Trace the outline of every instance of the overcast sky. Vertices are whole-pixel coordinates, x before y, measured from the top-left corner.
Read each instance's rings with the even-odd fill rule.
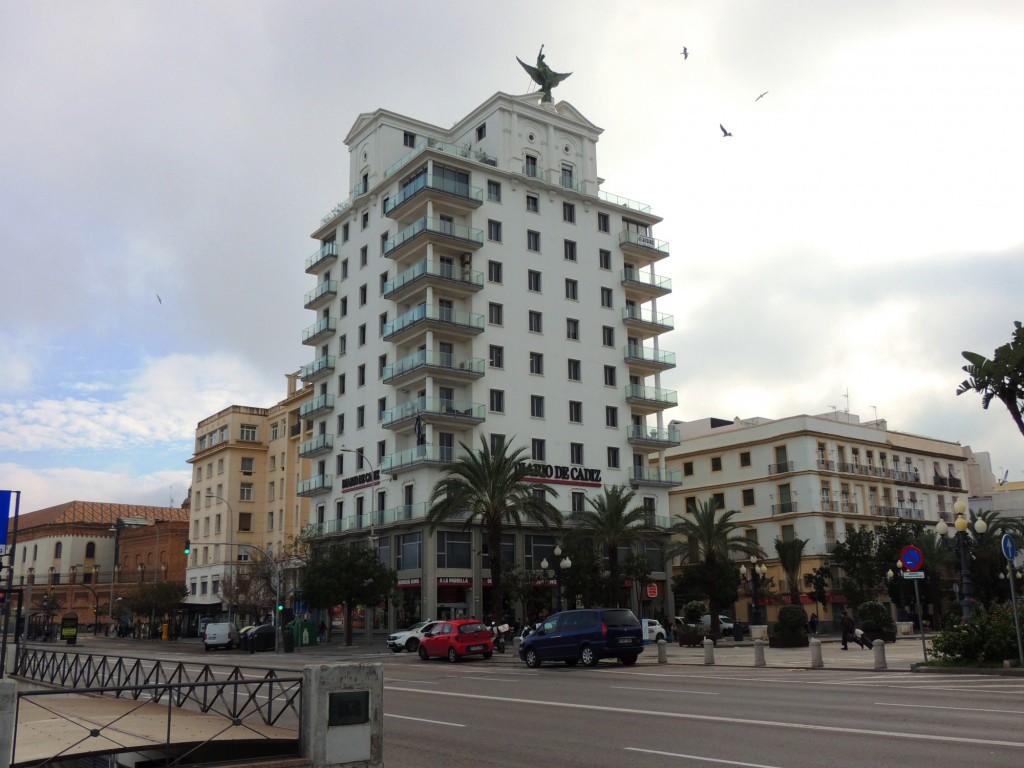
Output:
[[[656,267],[675,287],[658,309],[674,315],[676,330],[661,342],[680,362],[662,384],[678,390],[680,406],[666,418],[784,416],[849,410],[865,419],[886,418],[891,429],[961,442],[991,453],[994,471],[1024,480],[1024,441],[1000,403],[984,412],[976,395],[955,396],[964,349],[991,355],[1024,316],[1024,4],[1017,2],[850,2],[759,0],[736,2],[445,2],[23,2],[0,0],[0,286],[0,487],[21,490],[25,512],[74,499],[179,505],[187,492],[196,422],[232,404],[268,406],[285,396],[285,373],[313,360],[300,334],[316,317],[301,305],[315,281],[303,271],[320,218],[348,194],[348,154],[342,140],[359,113],[382,107],[447,127],[497,91],[519,94],[534,88],[514,57],[533,61],[542,42],[551,68],[574,74],[554,91],[602,128],[597,167],[607,192],[646,202],[664,219],[653,235],[670,243],[672,258]]]

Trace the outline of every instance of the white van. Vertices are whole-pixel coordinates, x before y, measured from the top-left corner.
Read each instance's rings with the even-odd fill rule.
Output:
[[[234,623],[225,623],[211,623],[207,624],[203,637],[205,650],[209,651],[213,648],[221,647],[230,650],[236,647],[240,644],[240,637],[239,632]]]

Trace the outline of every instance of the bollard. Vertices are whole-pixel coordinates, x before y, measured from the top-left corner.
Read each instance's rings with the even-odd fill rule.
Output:
[[[754,641],[754,667],[762,667],[766,666],[764,648],[765,644],[762,639],[759,638]]]
[[[887,670],[887,667],[885,651],[885,642],[881,640],[875,640],[873,644],[874,664],[874,669],[877,671],[883,671]]]
[[[667,664],[667,644],[664,638],[657,641],[658,659],[658,664]]]
[[[816,638],[810,640],[809,644],[811,656],[811,669],[819,669],[824,667],[821,648],[821,641]]]
[[[705,637],[703,641],[704,653],[704,665],[715,665],[714,650],[714,640]]]

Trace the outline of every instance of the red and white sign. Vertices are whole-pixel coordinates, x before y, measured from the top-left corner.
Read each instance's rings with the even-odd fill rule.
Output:
[[[658,587],[656,583],[649,583],[647,586],[647,591],[646,593],[648,598],[656,598],[658,595]]]

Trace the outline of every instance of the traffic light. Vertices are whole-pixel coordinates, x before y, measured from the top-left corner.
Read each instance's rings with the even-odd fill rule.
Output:
[[[278,603],[277,608],[278,612],[282,612],[284,609],[284,608],[283,604]]]
[[[190,541],[186,539],[184,543],[184,554],[189,555],[191,551],[190,542]]]

